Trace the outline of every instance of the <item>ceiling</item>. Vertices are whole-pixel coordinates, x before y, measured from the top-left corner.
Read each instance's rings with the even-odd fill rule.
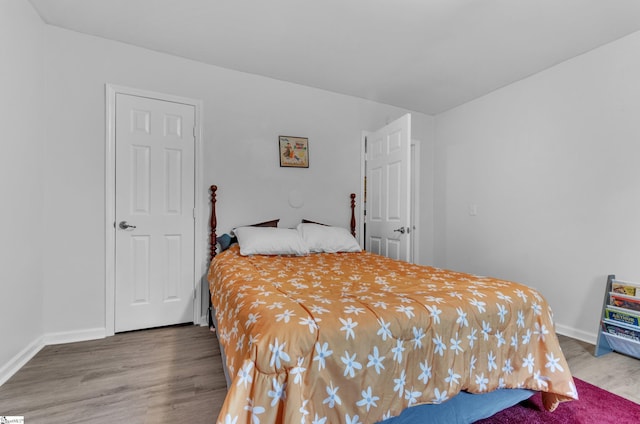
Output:
[[[634,0],[223,0],[30,0],[44,21],[49,24],[218,66],[363,98],[433,115],[444,111],[636,31],[640,31],[640,1]]]

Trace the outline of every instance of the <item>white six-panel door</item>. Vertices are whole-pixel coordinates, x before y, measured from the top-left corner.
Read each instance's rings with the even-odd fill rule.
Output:
[[[411,261],[411,174],[410,169],[411,159],[411,127],[410,114],[408,114],[367,136],[366,159],[366,229],[365,246],[366,250],[392,258],[407,261]]]
[[[116,180],[115,327],[117,332],[193,321],[194,293],[194,202],[195,108],[190,105],[118,93],[116,97],[116,119],[115,130]]]

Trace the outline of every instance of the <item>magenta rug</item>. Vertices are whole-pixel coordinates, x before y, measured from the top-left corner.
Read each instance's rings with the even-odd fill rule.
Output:
[[[502,411],[489,418],[477,422],[477,424],[520,424],[524,423],[559,424],[605,424],[609,423],[622,424],[640,424],[640,405],[597,387],[574,377],[575,384],[580,400],[561,403],[555,411],[551,413],[545,411],[542,405],[540,394],[536,394],[529,399],[517,405]]]

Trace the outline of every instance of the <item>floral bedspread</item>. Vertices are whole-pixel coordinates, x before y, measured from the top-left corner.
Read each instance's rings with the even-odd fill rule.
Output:
[[[219,423],[372,423],[400,414],[403,409],[416,404],[445,402],[462,390],[480,394],[500,388],[525,388],[542,391],[545,406],[552,411],[560,401],[578,399],[573,380],[555,334],[551,311],[545,299],[535,290],[512,282],[405,263],[369,253],[314,254],[302,257],[272,256],[240,256],[238,246],[233,246],[213,259],[209,272],[209,281],[216,315],[218,336],[224,348],[231,384],[218,419]]]

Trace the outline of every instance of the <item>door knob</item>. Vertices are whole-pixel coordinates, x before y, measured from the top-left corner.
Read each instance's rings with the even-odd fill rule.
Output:
[[[398,232],[402,234],[405,234],[406,230],[405,227],[401,227],[392,231],[397,232]]]
[[[119,224],[119,228],[123,230],[132,229],[138,228],[134,225],[130,225],[125,221],[121,221]]]

